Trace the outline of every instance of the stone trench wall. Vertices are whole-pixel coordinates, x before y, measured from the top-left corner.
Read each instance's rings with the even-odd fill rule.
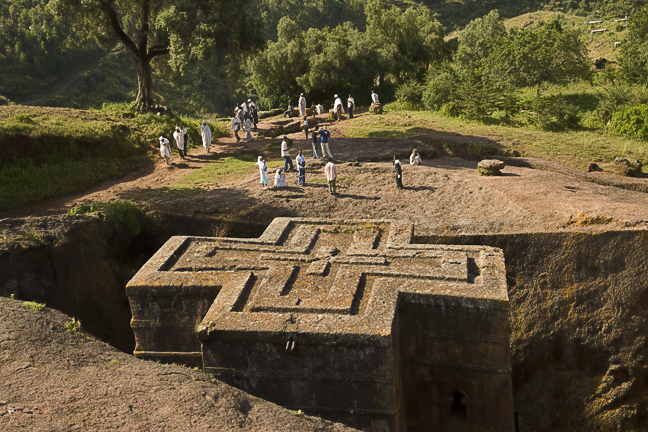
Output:
[[[511,354],[515,410],[519,413],[519,431],[645,431],[648,427],[648,230],[627,230],[596,233],[550,233],[462,236],[433,236],[416,238],[414,242],[448,244],[471,244],[495,246],[504,249],[510,300]]]

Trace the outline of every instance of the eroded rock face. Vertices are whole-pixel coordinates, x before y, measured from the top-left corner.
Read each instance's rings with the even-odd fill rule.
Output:
[[[466,427],[505,432],[514,430],[508,349],[508,302],[503,257],[498,249],[480,246],[450,247],[412,244],[412,223],[383,220],[336,220],[277,218],[259,239],[173,237],[128,284],[127,293],[131,301],[137,356],[164,361],[195,361],[223,381],[277,404],[333,418],[358,427],[389,431],[424,430],[462,430]]]
[[[631,161],[625,158],[617,157],[614,162],[615,163],[614,168],[616,173],[623,176],[630,177],[643,177],[642,164],[638,160]]]

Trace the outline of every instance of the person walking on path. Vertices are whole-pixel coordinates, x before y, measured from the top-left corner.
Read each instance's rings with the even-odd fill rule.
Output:
[[[334,107],[333,109],[336,116],[336,120],[339,121],[341,120],[341,117],[344,112],[343,105],[341,99],[337,94],[333,97],[335,97]]]
[[[349,119],[352,119],[353,117],[353,112],[355,108],[355,104],[354,99],[350,94],[347,101],[347,103],[349,114]]]
[[[252,124],[250,117],[247,113],[245,116],[245,121],[244,126],[245,124],[245,130],[247,134],[247,142],[251,142],[253,139],[251,134]]]
[[[162,136],[159,137],[160,146],[160,150],[161,156],[165,159],[166,165],[169,165],[170,157],[170,145],[169,140],[165,138]]]
[[[245,114],[244,110],[238,107],[237,106],[237,111],[236,111],[242,126],[244,123],[244,118]]]
[[[184,147],[184,154],[186,158],[187,156],[187,152],[189,145],[189,137],[188,132],[185,126],[181,124],[180,128],[183,135]]]
[[[327,160],[329,161],[325,167],[324,170],[328,183],[330,195],[336,195],[336,188],[337,170],[336,166],[333,162],[332,157]]]
[[[287,137],[285,136],[284,135],[283,140],[281,146],[281,151],[285,161],[283,170],[284,172],[295,171],[288,147],[287,141]],[[290,170],[288,170],[288,166],[290,166]]]
[[[251,112],[251,116],[253,123],[255,133],[257,131],[258,117],[258,110],[256,106],[251,100],[252,99],[248,99],[248,104],[250,108]]]
[[[262,156],[258,156],[257,166],[258,165],[259,166],[260,174],[260,183],[262,187],[263,191],[267,189],[268,181],[267,163],[265,161]]]
[[[293,107],[291,103],[289,103],[288,106],[287,110],[283,113],[283,118],[286,118],[287,115],[290,119],[292,113]]]
[[[285,176],[282,170],[280,169],[279,168],[276,172],[275,179],[275,187],[285,187],[286,185],[285,180]]]
[[[306,116],[304,116],[303,119],[303,124],[305,135],[305,139],[308,139],[309,135],[309,126],[308,121]]]
[[[380,106],[378,95],[373,91],[372,92],[371,97],[372,101],[371,108],[373,113],[376,114],[379,106]]]
[[[298,185],[305,185],[305,175],[306,171],[305,162],[305,158],[303,154],[302,150],[299,150],[299,153],[297,157],[296,156],[296,161],[298,169],[299,174],[298,179]]]
[[[316,105],[316,111],[318,115],[320,115],[324,113],[324,106],[320,104]]]
[[[315,127],[312,133],[312,139],[313,157],[314,159],[318,159],[320,158],[317,151],[317,145],[319,137],[318,136],[319,134],[318,129],[319,131],[319,126],[315,126]]]
[[[422,160],[417,150],[415,148],[412,152],[412,153],[410,156],[410,164],[414,166],[417,166],[422,165]]]
[[[201,129],[201,134],[203,145],[208,154],[210,151],[210,147],[212,140],[212,133],[210,128],[204,120],[203,123],[200,129]]]
[[[181,130],[180,127],[176,127],[176,129],[174,133],[173,131],[173,136],[180,155],[183,160],[185,159],[184,153],[183,153],[185,150],[184,135]]]
[[[241,121],[238,115],[238,107],[236,111],[235,109],[235,114],[232,118],[231,125],[231,127],[234,133],[236,140],[237,144],[240,140],[240,136],[239,138],[238,132],[241,128]]]
[[[404,189],[404,187],[402,183],[402,169],[400,160],[398,159],[396,155],[394,155],[393,158],[393,163],[396,173],[396,178],[395,176],[396,184],[398,189]]]
[[[300,116],[301,118],[305,118],[306,116],[306,100],[303,93],[301,93],[300,96],[298,103],[298,107],[300,112]]]
[[[330,136],[330,132],[328,131],[326,126],[323,126],[322,130],[320,133],[320,140],[322,153],[322,157],[327,157],[332,160],[332,155],[330,150],[328,141],[329,141]]]

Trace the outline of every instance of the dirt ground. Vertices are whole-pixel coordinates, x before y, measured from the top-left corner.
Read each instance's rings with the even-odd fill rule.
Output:
[[[137,431],[157,431],[189,429],[199,431],[352,431],[350,428],[312,417],[302,418],[281,407],[254,397],[222,383],[216,382],[208,375],[193,369],[139,360],[121,352],[80,331],[79,335],[68,334],[63,326],[72,319],[56,310],[47,308],[41,311],[26,310],[20,301],[0,297],[0,378],[0,430],[68,431],[73,430],[96,431],[120,430]]]

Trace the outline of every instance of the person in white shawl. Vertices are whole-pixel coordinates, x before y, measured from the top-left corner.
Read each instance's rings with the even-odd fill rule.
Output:
[[[302,118],[306,117],[306,100],[303,93],[301,93],[300,96],[298,103],[298,107],[300,112],[300,118]]]
[[[275,187],[285,187],[286,185],[285,180],[285,176],[282,171],[283,170],[279,169],[276,171],[275,180]]]
[[[182,153],[185,151],[185,147],[184,136],[182,129],[180,127],[176,127],[176,129],[174,133],[173,134],[174,139],[180,155],[183,160],[185,159],[185,155]]]
[[[203,123],[201,127],[201,133],[203,144],[203,146],[208,153],[210,152],[210,147],[212,140],[212,133],[210,128],[204,120]]]
[[[166,164],[169,165],[170,155],[170,145],[169,140],[165,138],[161,135],[159,139],[160,145],[160,151],[161,155],[165,160]]]
[[[335,96],[335,100],[334,104],[333,111],[337,118],[337,122],[341,120],[341,116],[344,112],[343,105],[341,98],[336,94]]]
[[[410,164],[414,166],[417,166],[422,165],[422,160],[417,150],[415,148],[412,152],[412,153],[410,156]]]
[[[260,174],[260,183],[262,187],[262,189],[266,190],[267,188],[268,182],[267,163],[264,161],[262,156],[258,156],[257,166],[258,165],[259,166]]]

